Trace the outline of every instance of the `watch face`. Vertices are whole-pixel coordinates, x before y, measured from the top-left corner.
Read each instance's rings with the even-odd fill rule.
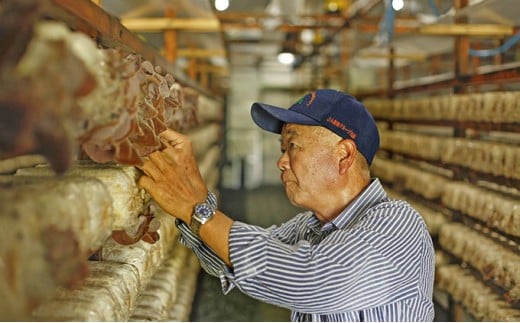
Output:
[[[195,214],[200,217],[203,218],[207,218],[211,216],[214,212],[213,208],[209,205],[205,203],[200,203],[202,204],[198,204],[195,208]]]

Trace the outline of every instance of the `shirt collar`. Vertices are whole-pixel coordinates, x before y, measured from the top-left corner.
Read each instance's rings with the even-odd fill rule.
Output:
[[[371,182],[358,196],[354,198],[340,214],[330,222],[322,225],[315,216],[311,216],[308,221],[308,227],[316,232],[322,231],[321,232],[330,230],[334,228],[343,229],[356,222],[368,209],[384,200],[389,199],[378,178],[373,178]]]

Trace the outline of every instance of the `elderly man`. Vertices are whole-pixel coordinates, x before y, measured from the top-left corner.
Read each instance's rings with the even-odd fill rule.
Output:
[[[371,178],[369,167],[379,146],[379,135],[375,122],[363,105],[351,96],[336,90],[322,89],[305,95],[288,109],[281,108],[261,103],[254,103],[251,110],[253,119],[264,130],[281,134],[281,156],[277,163],[287,196],[292,203],[307,210],[281,225],[264,228],[235,221],[218,210],[215,197],[206,187],[199,172],[188,138],[171,130],[161,134],[166,147],[163,151],[153,153],[143,167],[145,174],[140,180],[140,185],[149,192],[159,205],[175,218],[182,235],[181,240],[196,253],[204,270],[221,279],[224,294],[236,286],[243,292],[257,299],[290,309],[292,321],[432,321],[434,317],[432,298],[434,271],[434,251],[432,242],[421,216],[406,202],[389,199],[378,180]]]

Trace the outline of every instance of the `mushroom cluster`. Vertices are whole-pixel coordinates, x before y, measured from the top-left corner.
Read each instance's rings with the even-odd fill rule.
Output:
[[[33,30],[24,31],[24,41],[14,40],[5,44],[8,53],[0,61],[0,158],[12,157],[31,153],[44,155],[57,173],[65,172],[80,152],[79,147],[93,161],[101,163],[112,161],[132,165],[141,165],[143,157],[162,147],[158,135],[167,128],[183,131],[197,124],[196,110],[198,97],[196,92],[179,84],[170,73],[163,74],[161,68],[137,55],[120,50],[99,48],[92,39],[80,32],[72,32],[63,22],[41,21],[36,24]]]
[[[91,95],[81,99],[80,104],[86,111],[90,111],[90,118],[86,120],[85,131],[80,138],[80,142],[85,153],[93,160],[100,163],[115,161],[125,164],[140,165],[143,157],[162,147],[158,135],[169,127],[180,131],[197,123],[196,114],[196,93],[185,89],[175,81],[171,74],[162,75],[160,66],[156,66],[134,54],[130,54],[122,58],[123,52],[112,50],[107,50],[106,61],[107,73],[98,73],[98,86]],[[195,104],[185,104],[188,96],[192,102],[195,95]],[[99,86],[101,84],[109,86]]]

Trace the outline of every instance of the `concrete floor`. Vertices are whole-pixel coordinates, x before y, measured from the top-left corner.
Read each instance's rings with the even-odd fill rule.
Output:
[[[189,321],[213,321],[217,322],[228,321],[264,322],[269,321],[289,321],[290,317],[289,310],[281,308],[255,300],[235,289],[227,295],[222,294],[219,280],[206,274],[203,270],[201,270],[196,294]],[[233,190],[225,189],[221,190],[221,209],[231,217],[237,220],[266,227],[272,224],[280,224],[300,211],[289,203],[282,186],[267,186],[249,190]]]

